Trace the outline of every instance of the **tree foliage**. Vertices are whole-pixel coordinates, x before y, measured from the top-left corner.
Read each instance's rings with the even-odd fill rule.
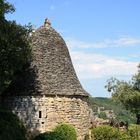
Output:
[[[113,110],[113,114],[112,115],[114,116],[110,117],[112,116],[108,117],[107,115],[108,120],[109,119],[113,118],[111,117],[115,118],[113,119],[117,124],[117,122],[121,122],[121,121],[125,122],[127,121],[130,125],[130,123],[134,123],[136,121],[135,116],[132,112],[131,114],[129,110],[125,110],[127,109],[122,105],[122,103],[115,101],[110,98],[98,97],[90,97],[90,100],[89,100],[94,113],[97,114],[98,114],[98,108],[99,108],[103,107],[104,109],[103,111],[109,110]],[[97,116],[102,118],[102,116],[99,115]]]
[[[3,18],[4,20],[4,16],[5,14],[14,12],[15,10],[14,6],[4,0],[0,0],[0,18]]]
[[[23,125],[19,120],[16,115],[9,111],[0,109],[0,140],[26,140],[26,133],[25,129]]]
[[[119,129],[109,126],[103,125],[105,126],[97,126],[97,127],[92,129],[91,134],[92,137],[91,140],[139,140],[140,138],[140,132],[139,134],[140,130],[139,125],[133,125],[129,126],[128,130],[126,131],[127,130],[120,131]]]
[[[30,57],[30,50],[29,35],[32,30],[32,29],[31,25],[26,26],[22,26],[18,24],[14,21],[7,21],[4,15],[10,12],[14,12],[14,7],[4,0],[0,0],[0,94],[5,90],[14,78],[16,74],[16,73],[20,72],[23,68],[28,62]]]
[[[125,81],[121,81],[115,78],[112,78],[108,80],[108,84],[106,86],[107,90],[112,93],[112,96],[114,100],[119,101],[125,106],[125,108],[136,114],[137,120],[138,125],[140,122],[140,64],[138,67],[138,73],[133,76],[131,81],[127,82]]]

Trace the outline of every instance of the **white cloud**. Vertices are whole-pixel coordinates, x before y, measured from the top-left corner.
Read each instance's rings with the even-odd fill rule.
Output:
[[[112,41],[114,42],[111,42],[119,46],[119,45],[122,46],[120,45],[124,46],[128,46],[139,45],[140,43],[140,38],[121,38],[117,40]]]
[[[131,54],[130,57],[135,58],[140,58],[140,54]]]
[[[58,8],[58,9],[61,8],[67,7],[69,4],[69,2],[68,1],[64,1],[62,4],[60,1],[58,5],[57,3],[57,6],[54,4],[53,3],[51,4],[49,9],[53,11],[54,10]]]
[[[109,57],[104,55],[96,54],[87,53],[81,52],[71,52],[71,55],[75,69],[79,78],[82,79],[89,79],[106,77],[119,76],[130,76],[136,73],[137,69],[138,62],[134,62],[128,61],[122,59]]]
[[[50,10],[55,10],[55,6],[53,5],[51,5],[50,8]]]
[[[85,48],[83,49],[90,48],[100,48],[115,47],[125,47],[137,45],[140,45],[140,38],[134,38],[122,37],[124,38],[120,38],[115,40],[110,39],[106,39],[100,42],[92,43],[85,42],[76,40],[71,38],[66,38],[67,45],[71,48]]]

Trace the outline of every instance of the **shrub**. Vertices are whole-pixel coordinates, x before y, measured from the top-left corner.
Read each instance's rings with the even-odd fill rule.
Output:
[[[118,140],[120,135],[119,134],[119,130],[110,126],[109,126],[103,125],[105,126],[99,126],[95,128],[92,130],[92,135],[91,133],[92,137],[92,140]]]
[[[54,132],[46,132],[41,134],[40,134],[33,139],[34,140],[61,140],[58,135]]]
[[[120,132],[120,134],[119,138],[120,136],[119,140],[132,140],[132,137],[128,134],[130,133],[124,132]]]
[[[13,114],[13,113],[9,111],[3,110],[0,109],[0,140],[26,140],[26,132],[24,127],[17,117],[17,116]]]
[[[59,125],[55,128],[53,132],[47,132],[40,134],[33,139],[34,140],[76,140],[77,138],[76,139],[77,135],[76,137],[76,132],[74,128],[75,127],[73,127],[70,125],[65,124],[61,124]]]
[[[131,136],[133,140],[140,140],[140,125],[133,124],[129,126],[129,135]]]
[[[60,139],[61,140],[77,140],[77,137],[76,132],[73,126],[66,124],[61,124],[57,126],[54,130],[55,135],[59,135]]]
[[[99,119],[100,118],[107,119],[107,116],[105,112],[100,112],[100,114],[98,114]]]

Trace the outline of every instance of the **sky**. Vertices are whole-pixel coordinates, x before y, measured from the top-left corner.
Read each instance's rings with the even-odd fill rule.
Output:
[[[140,61],[140,0],[8,0],[8,2],[12,3],[16,9],[15,13],[6,15],[7,20],[16,20],[18,24],[24,25],[29,23],[33,24],[35,29],[39,27],[44,24],[44,20],[48,17],[51,22],[53,28],[58,32],[59,32],[66,42],[67,45],[70,52],[71,58],[78,77],[82,85],[86,91],[90,93],[94,97],[109,97],[112,95],[103,87],[108,83],[106,82],[110,77],[115,77],[121,80],[130,80],[132,76],[137,72],[137,67]]]

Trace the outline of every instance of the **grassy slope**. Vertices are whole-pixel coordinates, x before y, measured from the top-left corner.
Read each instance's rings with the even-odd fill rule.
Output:
[[[107,110],[113,110],[116,116],[116,121],[128,121],[130,123],[135,123],[135,116],[133,115],[123,107],[124,106],[120,104],[115,102],[109,98],[97,97],[95,98],[91,97],[90,100],[91,105],[93,109],[96,107],[104,107],[106,111]]]

